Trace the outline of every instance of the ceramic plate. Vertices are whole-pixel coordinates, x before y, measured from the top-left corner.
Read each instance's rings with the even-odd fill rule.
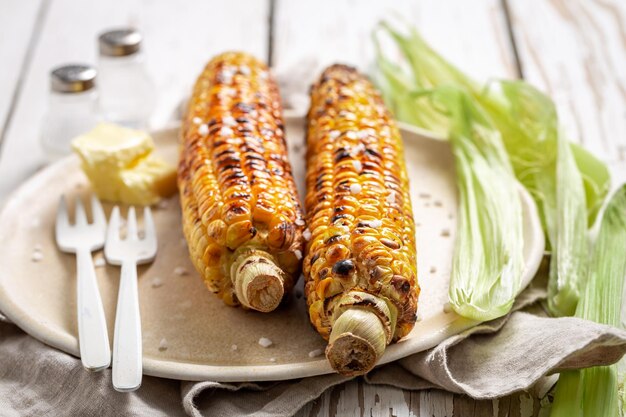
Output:
[[[153,211],[160,241],[155,263],[139,268],[139,285],[144,351],[144,374],[186,380],[250,381],[279,380],[323,374],[332,372],[322,353],[326,344],[310,325],[306,313],[301,281],[290,301],[273,313],[265,314],[227,307],[216,297],[208,292],[189,260],[181,229],[179,200],[175,197],[162,203]],[[74,355],[78,355],[75,292],[75,256],[62,253],[56,248],[53,235],[56,208],[60,194],[87,196],[90,187],[79,168],[78,158],[71,156],[44,169],[21,186],[8,201],[0,217],[0,310],[24,330],[43,342]],[[457,201],[453,158],[447,142],[428,137],[418,131],[402,127],[406,160],[411,182],[411,193],[417,227],[419,281],[422,289],[419,304],[419,321],[408,337],[388,348],[380,363],[386,363],[432,347],[444,339],[476,324],[444,310],[448,289],[455,230]],[[530,281],[538,268],[544,249],[543,235],[535,207],[529,195],[522,190],[526,268],[524,274],[525,284]],[[289,116],[286,120],[291,159],[301,195],[304,196],[304,117]],[[115,307],[120,269],[109,265],[96,268],[111,338],[113,334]],[[178,127],[152,132],[160,154],[174,163],[176,159]],[[263,336],[274,343],[265,349],[258,342]],[[42,260],[32,256],[36,247],[44,255]],[[112,206],[104,205],[108,215]],[[95,259],[103,258],[100,252],[95,254]]]

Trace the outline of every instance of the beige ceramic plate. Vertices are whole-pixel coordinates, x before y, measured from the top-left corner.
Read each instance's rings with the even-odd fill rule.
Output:
[[[273,313],[264,314],[227,307],[207,290],[190,263],[181,230],[179,202],[173,198],[154,210],[159,240],[159,251],[154,264],[140,268],[139,282],[144,352],[144,372],[149,375],[187,380],[252,381],[289,379],[333,372],[322,355],[314,355],[324,350],[325,343],[308,323],[301,285],[289,303]],[[12,195],[0,217],[0,310],[23,329],[43,342],[74,355],[78,355],[75,304],[75,256],[60,253],[56,248],[53,238],[55,212],[60,194],[83,195],[89,193],[89,187],[75,157],[69,157],[39,172]],[[407,338],[388,348],[381,364],[430,348],[446,338],[476,324],[442,309],[446,302],[456,217],[456,196],[453,160],[448,143],[427,138],[407,129],[402,129],[418,236],[419,280],[422,290],[419,305],[420,320]],[[525,283],[529,282],[537,269],[544,249],[543,236],[535,208],[528,194],[522,192],[525,221]],[[304,174],[303,117],[287,117],[287,126],[291,160],[302,196]],[[96,268],[111,338],[113,334],[114,311],[120,271],[118,267],[105,266]],[[177,127],[153,133],[161,154],[173,162],[176,158]],[[274,342],[268,349],[260,346],[258,341],[262,336]],[[35,263],[31,255],[39,246],[44,258]]]

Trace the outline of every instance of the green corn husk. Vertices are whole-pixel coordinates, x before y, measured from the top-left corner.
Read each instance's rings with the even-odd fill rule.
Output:
[[[576,311],[576,316],[581,318],[616,327],[621,327],[622,296],[626,274],[626,186],[625,184],[616,193],[608,204],[602,219],[600,231],[596,241],[590,266],[588,283]],[[551,417],[618,416],[620,407],[618,385],[618,365],[612,365],[562,373],[556,388],[554,403],[551,412]]]
[[[478,104],[489,116],[494,126],[498,129],[517,178],[531,194],[536,202],[552,254],[548,306],[554,315],[573,315],[584,282],[586,263],[586,228],[592,224],[609,188],[609,173],[605,165],[583,149],[566,141],[559,134],[557,113],[553,101],[531,86],[521,81],[495,81],[483,86],[471,79],[434,51],[414,29],[405,36],[383,21],[378,29],[393,39],[404,59],[402,64],[393,63],[383,52],[378,35],[374,37],[377,54],[377,70],[375,79],[380,86],[386,101],[398,119],[430,130],[441,135],[447,135],[450,128],[450,119],[444,115],[436,102],[420,99],[424,90],[450,85],[467,90]]]

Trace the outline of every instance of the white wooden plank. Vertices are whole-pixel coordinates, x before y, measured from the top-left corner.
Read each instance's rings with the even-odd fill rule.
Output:
[[[572,140],[578,140],[599,156],[608,160],[626,161],[626,69],[626,3],[622,0],[538,0],[531,2],[523,0],[509,0],[515,37],[525,78],[551,95],[557,103],[562,123]]]
[[[24,1],[20,0],[3,0],[0,4],[0,62],[2,66],[0,73],[0,133],[8,116],[20,75],[32,36],[34,27],[42,2],[41,0]]]
[[[514,57],[511,50],[504,14],[499,0],[486,0],[474,1],[469,4],[463,0],[428,1],[400,0],[385,2],[374,0],[353,1],[343,0],[320,0],[313,2],[297,2],[286,0],[277,0],[273,65],[278,75],[287,105],[301,109],[306,107],[308,87],[326,65],[339,62],[355,65],[366,72],[372,66],[374,55],[371,33],[380,19],[389,18],[399,21],[398,15],[407,22],[416,26],[434,47],[473,76],[482,80],[496,76],[513,78],[516,74]]]
[[[135,25],[144,33],[148,69],[155,79],[159,96],[153,124],[159,125],[170,119],[176,111],[180,101],[190,91],[190,87],[202,67],[211,56],[228,49],[237,49],[249,51],[265,59],[268,48],[268,25],[269,1],[241,0],[237,2],[208,2],[199,0],[182,2],[139,0],[132,1],[66,0],[53,0],[42,28],[42,34],[34,52],[32,64],[27,74],[21,95],[7,132],[0,160],[0,198],[5,198],[8,192],[36,170],[43,163],[43,155],[38,142],[41,118],[45,111],[48,92],[48,73],[51,67],[70,61],[96,62],[96,35],[104,29],[121,25]]]

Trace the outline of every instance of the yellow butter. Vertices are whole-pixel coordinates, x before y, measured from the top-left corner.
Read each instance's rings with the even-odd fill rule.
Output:
[[[110,201],[136,205],[150,205],[158,202],[161,198],[170,196],[176,192],[176,169],[152,153],[154,146],[152,138],[145,132],[110,124],[100,124],[91,131],[78,137],[73,141],[72,146],[81,159],[81,166],[91,183],[94,191],[101,199]]]

